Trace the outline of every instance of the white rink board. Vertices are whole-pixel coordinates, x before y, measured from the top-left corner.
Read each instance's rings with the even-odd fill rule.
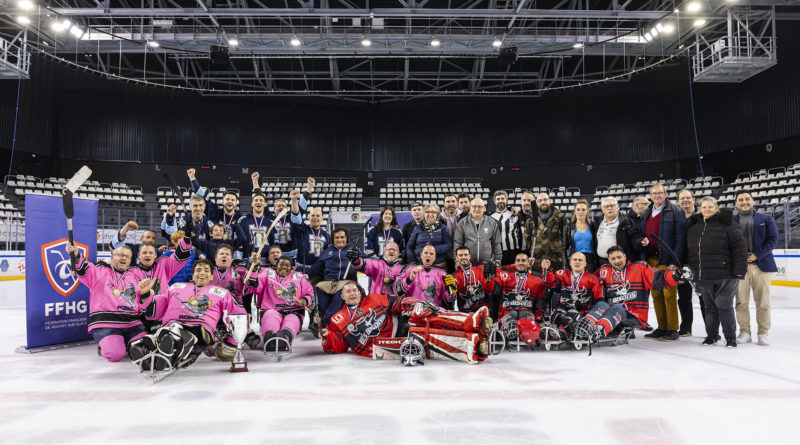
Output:
[[[277,363],[256,351],[247,351],[250,373],[229,374],[228,365],[202,356],[197,363],[154,385],[139,375],[131,362],[108,363],[97,356],[93,345],[28,355],[13,353],[24,341],[24,281],[0,283],[0,361],[4,373],[0,383],[0,429],[5,444],[72,443],[137,444],[156,439],[159,443],[372,444],[460,443],[481,445],[498,443],[555,444],[793,444],[800,385],[800,289],[773,286],[772,346],[742,345],[736,350],[699,346],[704,332],[696,306],[694,337],[671,344],[637,338],[628,346],[596,348],[590,358],[584,350],[507,352],[474,366],[451,362],[427,361],[425,367],[405,368],[394,362],[374,361],[349,354],[327,356],[307,331],[301,332],[292,354]]]

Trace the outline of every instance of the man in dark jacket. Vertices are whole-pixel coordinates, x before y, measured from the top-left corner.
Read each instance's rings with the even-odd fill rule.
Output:
[[[650,188],[650,198],[652,203],[642,215],[641,231],[647,237],[645,253],[646,260],[653,268],[676,270],[679,259],[683,257],[685,249],[685,217],[683,212],[678,206],[667,199],[666,191],[663,185],[657,183]],[[658,328],[644,337],[668,341],[679,341],[679,321],[677,299],[677,289],[674,287],[660,291],[653,290],[651,294],[658,324]],[[667,244],[666,248],[660,248],[659,243],[651,234],[656,234],[663,242]],[[676,259],[672,252],[678,257]]]
[[[524,233],[525,247],[534,258],[533,270],[540,270],[542,259],[548,259],[554,271],[563,268],[563,237],[566,224],[566,219],[561,211],[552,205],[548,194],[543,192],[536,197],[536,207],[530,217],[526,220]]]
[[[637,258],[644,243],[644,236],[634,224],[632,220],[619,211],[618,201],[612,197],[606,197],[601,202],[602,216],[596,220],[597,233],[593,241],[596,245],[594,247],[598,257],[598,266],[608,263],[608,249],[614,246],[618,246],[622,248],[627,258]]]
[[[700,213],[692,216],[687,224],[686,251],[687,264],[693,270],[699,288],[705,303],[705,312],[706,338],[703,345],[712,345],[717,343],[720,324],[728,347],[736,347],[736,322],[733,304],[740,281],[747,272],[747,247],[739,225],[733,222],[733,215],[731,209],[719,209],[715,199],[711,197],[705,197],[699,201]]]
[[[404,239],[406,245],[407,245],[412,233],[418,224],[420,224],[423,220],[423,206],[421,202],[414,202],[411,207],[412,220],[406,223],[402,228],[402,232]]]
[[[750,343],[752,339],[750,327],[750,315],[749,306],[751,288],[756,306],[756,313],[758,345],[769,346],[768,333],[770,326],[770,288],[772,272],[776,272],[777,268],[772,251],[776,247],[778,232],[774,219],[770,215],[754,212],[752,195],[746,191],[738,192],[736,200],[736,206],[738,213],[733,219],[741,226],[747,246],[748,257],[747,271],[743,280],[739,282],[736,303],[736,318],[740,329],[740,333],[737,339],[738,343]]]

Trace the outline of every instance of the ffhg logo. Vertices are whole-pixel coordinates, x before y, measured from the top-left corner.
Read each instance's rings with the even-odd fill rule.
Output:
[[[74,291],[78,284],[77,276],[71,276],[71,263],[69,255],[66,250],[67,239],[64,238],[45,244],[41,246],[41,254],[45,272],[50,283],[55,290],[65,297]],[[87,246],[76,242],[75,244],[84,258],[87,258],[89,250]]]

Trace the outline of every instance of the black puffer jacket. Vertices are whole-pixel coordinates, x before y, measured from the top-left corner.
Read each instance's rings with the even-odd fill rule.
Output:
[[[687,225],[687,263],[695,273],[698,280],[714,280],[740,278],[744,276],[747,270],[747,248],[739,225],[733,223],[733,212],[729,209],[721,209],[718,213],[705,221],[700,213],[691,216]]]

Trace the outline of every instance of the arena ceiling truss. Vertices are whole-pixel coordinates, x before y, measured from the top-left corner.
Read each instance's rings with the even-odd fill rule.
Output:
[[[730,28],[730,11],[771,24],[768,33],[774,33],[775,21],[800,19],[797,0],[462,0],[37,0],[1,0],[0,31],[6,53],[21,49],[19,58],[7,57],[26,76],[25,54],[40,54],[112,78],[197,92],[204,95],[271,95],[319,96],[371,102],[447,96],[524,97],[539,96],[553,90],[625,80],[644,70],[677,63],[705,41],[709,47]]]

